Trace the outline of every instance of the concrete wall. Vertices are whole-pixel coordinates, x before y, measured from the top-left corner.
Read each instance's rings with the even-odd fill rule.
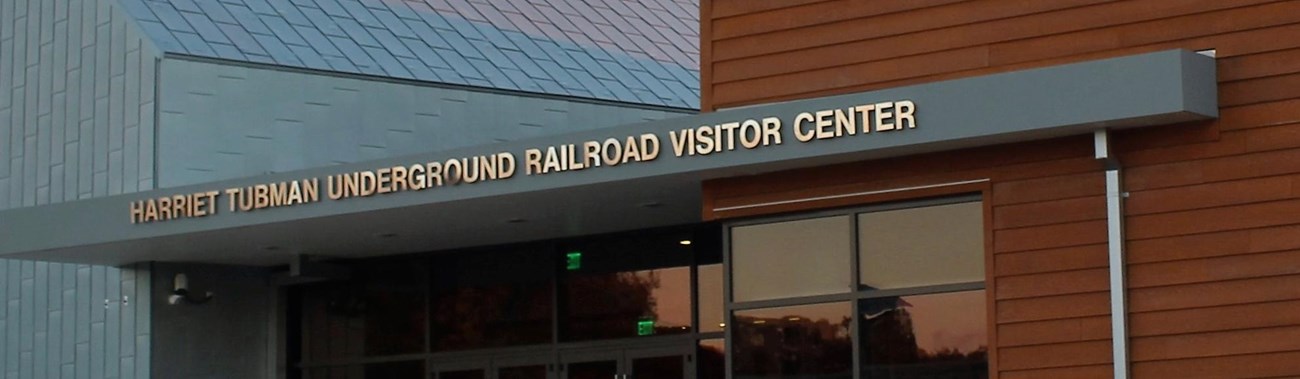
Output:
[[[168,58],[161,67],[158,185],[167,187],[389,157],[619,125],[687,114],[683,110],[633,108],[626,106],[463,90],[299,72],[283,71]]]
[[[155,263],[153,267],[152,295],[157,301],[152,309],[153,331],[153,345],[160,347],[153,352],[152,371],[156,378],[249,378],[274,377],[279,354],[275,349],[277,329],[271,323],[275,289],[268,284],[269,269],[251,267],[191,264]],[[178,273],[186,273],[190,289],[196,297],[207,291],[214,292],[214,297],[206,303],[170,305],[166,300],[173,290],[173,278]]]
[[[42,205],[153,188],[154,84],[157,52],[138,33],[114,2],[99,0],[0,0],[0,209]],[[0,295],[5,300],[0,310],[0,372],[6,378],[148,378],[150,349],[149,298],[142,297],[149,285],[148,268],[142,264],[120,268],[10,260],[0,260]]]

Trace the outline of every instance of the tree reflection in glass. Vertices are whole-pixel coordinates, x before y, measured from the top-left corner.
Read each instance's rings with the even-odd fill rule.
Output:
[[[585,240],[563,248],[562,286],[559,292],[561,340],[574,341],[640,337],[691,332],[692,290],[690,265],[694,262],[693,246],[679,243],[691,235],[680,233],[665,234],[621,235]]]
[[[589,340],[686,333],[690,333],[690,267],[668,268],[623,272],[570,275],[567,280],[568,312],[566,319],[568,340]]]
[[[851,306],[848,302],[819,304],[737,311],[733,321],[733,365],[736,378],[769,378],[788,377],[811,378],[848,378],[852,376]]]
[[[308,285],[302,287],[302,338],[305,358],[315,362],[349,358],[423,352],[427,323],[424,301],[427,285],[427,265],[421,257],[401,257],[365,261],[353,265],[353,274],[351,280]]]
[[[987,378],[987,329],[985,309],[985,292],[981,290],[955,293],[878,298],[863,300],[860,306],[861,318],[860,337],[862,341],[862,378],[941,378],[948,379]]]
[[[699,348],[697,354],[699,364],[697,374],[697,379],[725,379],[725,340],[720,338],[718,339],[708,339],[699,341]]]
[[[475,252],[434,258],[433,293],[431,304],[432,344],[434,351],[446,351],[547,343],[551,342],[552,296],[552,281],[550,271],[542,268],[552,267],[549,255],[541,251],[522,250],[514,251]],[[499,262],[513,262],[504,266]]]

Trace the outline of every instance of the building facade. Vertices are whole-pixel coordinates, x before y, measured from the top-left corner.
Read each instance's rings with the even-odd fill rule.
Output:
[[[1300,311],[1296,175],[1300,9],[1298,1],[938,1],[885,3],[839,0],[743,1],[507,1],[22,0],[0,4],[0,119],[8,161],[0,165],[0,294],[0,366],[7,377],[470,378],[906,378],[1287,377],[1300,375]]]
[[[1296,130],[1294,82],[1297,78],[1295,2],[944,2],[873,4],[829,1],[737,2],[714,0],[702,7],[703,105],[704,111],[981,76],[1173,48],[1216,52],[1218,119],[1110,133],[1110,145],[1121,171],[1127,312],[1127,368],[1133,377],[1281,377],[1297,375],[1300,366],[1292,361],[1297,321],[1279,315],[1296,313],[1295,267],[1296,220],[1290,215],[1297,194],[1287,187],[1298,170],[1290,163],[1297,150],[1288,137]],[[988,182],[955,191],[982,193],[987,228],[986,277],[990,375],[1005,378],[1107,377],[1115,374],[1112,260],[1108,253],[1106,163],[1095,159],[1094,135],[1087,135],[845,164],[706,183],[704,219],[723,220],[931,196],[951,191],[924,188],[907,195],[887,190],[988,178]],[[745,208],[737,207],[860,192],[881,194]],[[971,99],[986,105],[998,99]]]

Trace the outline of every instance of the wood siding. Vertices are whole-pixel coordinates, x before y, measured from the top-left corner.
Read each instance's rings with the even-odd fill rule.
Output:
[[[878,2],[835,0],[789,2],[705,0],[702,5],[704,110],[710,110],[960,78],[1167,49],[1217,49],[1221,119],[1116,133],[1114,139],[1124,170],[1128,256],[1132,369],[1135,377],[1300,377],[1300,140],[1300,1],[1215,0],[1161,1],[952,1]],[[1093,161],[1090,135],[711,181],[705,184],[705,219],[727,219],[969,191],[984,192],[989,205],[991,237],[988,287],[992,293],[993,370],[1002,378],[1086,378],[1110,376],[1111,360],[1104,183],[1101,165]],[[961,186],[714,212],[718,208],[829,195],[977,180],[989,179],[986,186]]]

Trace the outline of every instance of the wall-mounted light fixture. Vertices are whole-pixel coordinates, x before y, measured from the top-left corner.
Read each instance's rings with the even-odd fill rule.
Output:
[[[205,303],[213,298],[214,294],[210,291],[205,292],[203,296],[199,297],[191,295],[188,284],[188,277],[183,273],[177,273],[173,279],[174,289],[168,299],[169,305],[190,304],[201,304]]]

